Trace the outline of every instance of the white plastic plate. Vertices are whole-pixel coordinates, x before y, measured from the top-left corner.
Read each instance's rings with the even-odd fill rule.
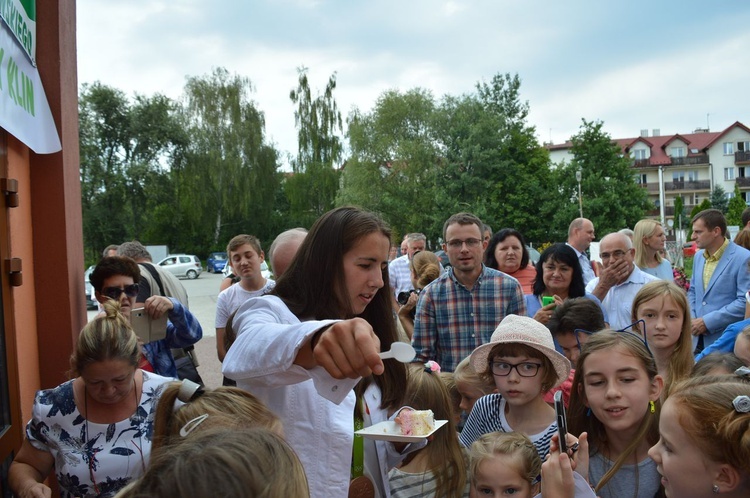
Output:
[[[394,442],[418,442],[423,440],[434,433],[448,422],[447,420],[436,420],[434,429],[429,434],[418,436],[406,436],[401,433],[401,428],[395,421],[387,421],[379,423],[355,432],[357,434],[370,439]]]

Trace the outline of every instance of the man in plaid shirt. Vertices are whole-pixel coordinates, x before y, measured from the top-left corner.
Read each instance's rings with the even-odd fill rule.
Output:
[[[487,244],[483,239],[483,223],[475,216],[469,213],[459,213],[452,216],[445,222],[443,230],[443,246],[452,266],[422,291],[417,306],[413,339],[418,361],[435,360],[444,371],[454,372],[456,366],[477,347],[489,341],[492,333],[503,318],[508,314],[527,315],[522,289],[517,280],[501,272],[486,267],[483,263],[483,254]]]

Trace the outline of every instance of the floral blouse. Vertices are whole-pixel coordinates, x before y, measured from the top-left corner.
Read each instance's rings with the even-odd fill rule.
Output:
[[[148,463],[151,447],[154,417],[158,400],[165,385],[175,379],[163,377],[144,371],[142,392],[138,408],[130,418],[111,424],[87,422],[75,404],[72,379],[52,389],[38,391],[35,398],[32,418],[27,424],[26,435],[31,445],[38,450],[50,452],[55,460],[55,470],[62,497],[112,497],[132,480],[143,474]]]

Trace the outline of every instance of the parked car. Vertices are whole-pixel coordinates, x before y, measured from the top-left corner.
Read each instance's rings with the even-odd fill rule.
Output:
[[[179,254],[169,255],[158,263],[159,266],[178,277],[185,277],[191,279],[197,278],[202,273],[202,265],[200,260],[196,255]]]
[[[96,265],[91,265],[93,266],[88,267],[84,274],[84,283],[86,299],[87,310],[97,309],[98,305],[97,301],[95,300],[93,287],[90,281],[90,276],[94,269]]]
[[[266,262],[267,261],[263,261],[260,266],[261,270],[261,274],[264,278],[269,279],[273,279],[273,275],[268,266]],[[226,277],[233,273],[232,268],[230,264],[226,264],[225,268],[222,271],[224,277]]]
[[[698,250],[696,242],[692,241],[684,244],[683,245],[683,253],[684,257],[693,257],[697,251]]]
[[[207,272],[212,273],[218,273],[223,271],[227,264],[228,260],[226,252],[213,252],[208,256],[207,261]]]

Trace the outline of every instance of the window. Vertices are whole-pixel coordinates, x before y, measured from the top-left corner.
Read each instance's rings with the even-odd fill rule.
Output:
[[[635,182],[638,184],[647,184],[647,174],[638,174],[640,175],[635,175]]]
[[[633,152],[634,156],[633,156],[635,160],[643,160],[647,159],[646,152],[648,151],[645,149],[635,149]]]
[[[726,192],[725,195],[726,195],[726,199],[731,200],[735,195],[735,193],[733,192]]]
[[[724,168],[724,180],[728,181],[736,179],[735,178],[735,171],[734,167],[727,167],[729,168]]]
[[[685,155],[685,148],[683,147],[671,147],[670,152],[670,156],[674,158],[677,157],[684,157]]]
[[[746,152],[750,151],[750,141],[740,141],[738,142],[737,143],[737,151],[741,151]]]
[[[724,144],[723,142],[724,155],[730,155],[734,154],[734,143],[732,142],[725,142]]]
[[[684,182],[685,178],[685,174],[684,171],[674,171],[673,174],[673,182]]]
[[[692,170],[687,172],[688,177],[688,181],[693,182],[698,181],[698,171],[696,170]]]

